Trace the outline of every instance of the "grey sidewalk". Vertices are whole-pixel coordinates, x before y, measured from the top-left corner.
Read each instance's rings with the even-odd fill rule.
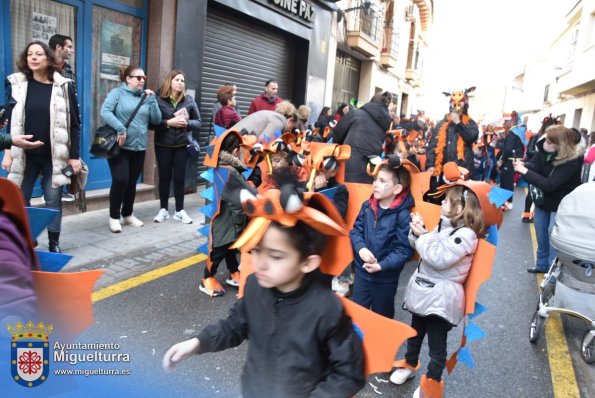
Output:
[[[205,242],[207,238],[195,231],[204,223],[204,215],[198,211],[204,204],[204,200],[199,193],[185,195],[185,209],[193,220],[193,224],[183,224],[173,219],[173,198],[170,198],[170,219],[162,223],[154,223],[153,218],[159,210],[159,200],[154,200],[135,204],[134,214],[146,224],[140,228],[123,225],[122,233],[111,233],[108,226],[108,209],[97,210],[63,217],[60,245],[64,253],[74,256],[68,264],[64,267],[64,271],[100,269],[106,272],[95,285],[96,290],[197,254],[196,248]],[[47,250],[47,235],[45,231],[39,236],[40,250]]]

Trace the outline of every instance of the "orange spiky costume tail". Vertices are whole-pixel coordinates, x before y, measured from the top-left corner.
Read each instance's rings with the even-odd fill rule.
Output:
[[[71,341],[93,323],[93,312],[91,298],[93,285],[104,272],[98,270],[70,273],[45,272],[40,270],[39,263],[34,249],[30,226],[20,190],[15,184],[4,178],[0,178],[0,211],[10,217],[16,225],[21,233],[26,239],[32,261],[31,270],[34,278],[35,290],[38,306],[38,318],[46,324],[53,324],[54,333],[65,341]]]

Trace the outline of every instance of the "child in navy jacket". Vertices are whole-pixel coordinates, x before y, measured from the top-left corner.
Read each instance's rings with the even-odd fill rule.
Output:
[[[394,318],[394,302],[400,273],[404,265],[414,253],[408,242],[410,210],[414,206],[414,201],[408,190],[410,176],[405,168],[393,168],[386,163],[380,166],[373,184],[373,193],[369,200],[364,202],[350,234],[354,253],[355,271],[355,279],[352,297],[353,301],[377,313],[390,318]]]

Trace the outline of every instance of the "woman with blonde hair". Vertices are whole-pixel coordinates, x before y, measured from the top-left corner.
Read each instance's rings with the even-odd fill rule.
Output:
[[[173,219],[189,225],[193,221],[184,210],[184,194],[186,171],[186,165],[188,157],[187,146],[192,134],[197,138],[201,124],[201,118],[199,110],[194,98],[186,93],[185,78],[184,72],[180,70],[173,70],[167,76],[162,86],[155,96],[161,112],[161,121],[158,125],[152,126],[155,130],[155,151],[159,177],[159,187],[160,209],[158,213],[154,218],[154,222],[161,223],[169,218],[168,203],[171,182],[173,177],[175,208]]]
[[[290,101],[282,101],[276,106],[275,111],[263,110],[252,113],[245,117],[232,127],[239,131],[243,129],[249,132],[253,132],[259,136],[265,136],[271,139],[274,138],[277,132],[291,132],[295,127],[298,119],[296,107]]]
[[[146,152],[149,123],[156,124],[161,123],[161,113],[153,91],[144,88],[146,77],[142,68],[135,66],[120,67],[120,76],[121,84],[110,91],[101,107],[100,113],[102,120],[118,132],[118,143],[120,147],[120,152],[118,156],[108,160],[112,181],[109,195],[110,203],[109,214],[110,212],[109,227],[111,232],[118,233],[122,231],[121,223],[135,227],[141,227],[145,224],[132,214],[136,190],[136,183],[142,171]],[[141,100],[143,93],[147,95],[146,99],[127,129],[124,124],[132,114]]]
[[[538,245],[537,250],[537,259],[535,267],[526,270],[531,273],[546,273],[556,256],[556,251],[550,244],[549,237],[554,224],[557,210],[560,203],[563,198],[581,184],[581,172],[583,159],[584,147],[580,142],[580,137],[572,130],[561,125],[554,125],[547,128],[543,138],[538,141],[536,145],[537,151],[530,163],[525,164],[522,160],[514,163],[514,170],[525,176],[525,180],[536,188],[533,198],[535,208],[534,223]]]

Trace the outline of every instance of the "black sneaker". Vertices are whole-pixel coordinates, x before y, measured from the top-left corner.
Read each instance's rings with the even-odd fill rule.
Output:
[[[62,202],[73,202],[75,199],[74,195],[68,193],[63,191],[62,193],[62,197],[61,198]]]

